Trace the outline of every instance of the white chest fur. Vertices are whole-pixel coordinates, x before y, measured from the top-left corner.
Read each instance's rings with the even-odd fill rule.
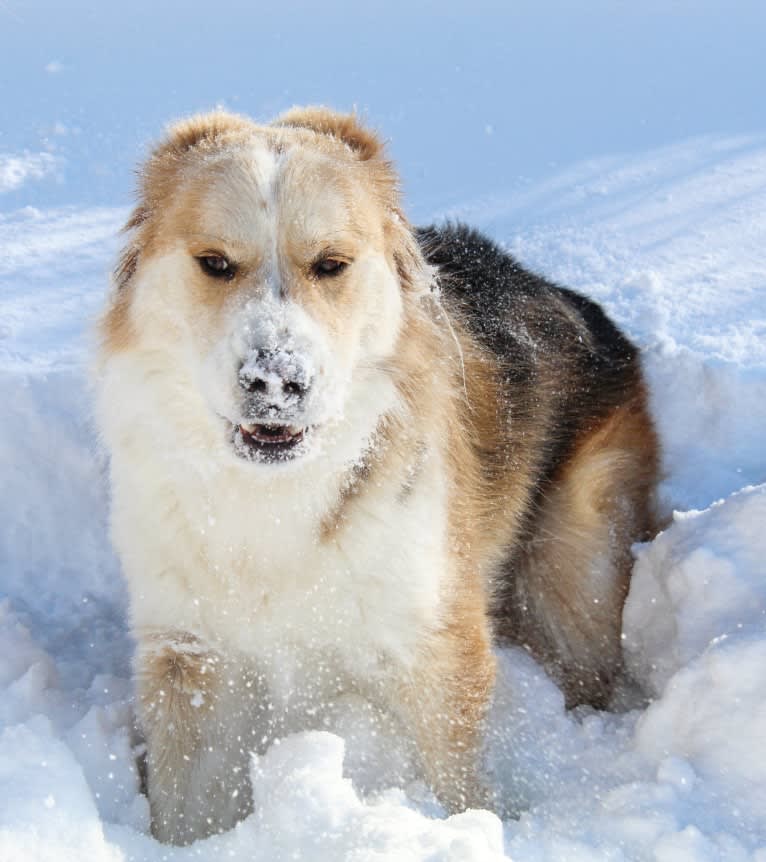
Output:
[[[376,476],[329,537],[320,535],[321,525],[339,501],[340,479],[333,453],[318,456],[305,469],[285,471],[266,482],[247,467],[220,460],[217,440],[194,439],[192,431],[174,450],[151,409],[141,418],[132,416],[129,426],[104,423],[112,447],[113,534],[129,584],[134,629],[188,631],[215,645],[253,658],[281,674],[290,662],[335,658],[348,673],[369,678],[385,665],[411,665],[424,635],[439,622],[440,605],[448,572],[444,481],[433,454],[416,485],[402,500],[401,477]],[[201,454],[208,445],[212,453],[207,459]]]

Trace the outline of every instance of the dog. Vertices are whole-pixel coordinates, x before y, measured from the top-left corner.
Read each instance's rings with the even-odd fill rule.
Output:
[[[621,613],[631,570],[630,545],[652,531],[658,449],[637,350],[594,302],[530,273],[488,239],[460,224],[414,230],[401,209],[398,179],[379,138],[355,117],[320,108],[294,108],[267,126],[222,111],[194,117],[171,127],[141,170],[138,197],[99,332],[97,416],[111,459],[111,532],[129,587],[138,718],[145,738],[152,830],[159,840],[181,844],[230,828],[253,808],[247,759],[284,731],[286,715],[310,726],[314,708],[347,692],[359,693],[401,723],[416,747],[424,776],[448,812],[491,804],[480,759],[485,715],[493,690],[495,644],[509,642],[527,647],[560,685],[569,704],[605,705],[621,668]]]

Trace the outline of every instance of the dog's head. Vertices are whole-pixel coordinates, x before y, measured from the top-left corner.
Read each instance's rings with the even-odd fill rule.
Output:
[[[396,177],[382,153],[381,142],[352,116],[313,108],[292,110],[267,127],[223,112],[197,117],[174,126],[142,169],[139,202],[128,224],[130,239],[117,268],[115,293],[103,324],[106,354],[135,350],[164,357],[162,361],[180,370],[206,407],[208,418],[228,437],[231,451],[246,461],[269,465],[297,460],[318,449],[323,438],[339,432],[352,400],[359,399],[395,353],[407,304],[427,283],[428,273],[410,229],[400,212]]]

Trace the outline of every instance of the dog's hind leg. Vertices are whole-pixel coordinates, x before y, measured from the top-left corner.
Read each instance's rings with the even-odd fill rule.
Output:
[[[531,535],[513,561],[498,633],[529,648],[563,688],[568,706],[583,703],[606,707],[615,680],[622,668],[621,618],[632,566],[631,543],[647,538],[653,526],[652,490],[657,477],[657,440],[642,397],[617,409],[581,442],[542,496]]]

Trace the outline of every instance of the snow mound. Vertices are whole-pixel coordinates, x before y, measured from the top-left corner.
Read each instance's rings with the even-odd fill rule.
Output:
[[[673,524],[650,544],[640,549],[624,614],[624,643],[628,664],[636,678],[655,696],[660,695],[673,675],[699,656],[716,640],[740,636],[748,632],[766,632],[766,492],[766,484],[742,491],[702,512],[675,513]]]
[[[766,746],[762,743],[766,722],[766,682],[763,677],[766,655],[766,643],[762,631],[757,634],[717,638],[703,654],[671,677],[661,698],[650,706],[639,722],[636,733],[637,749],[663,769],[663,777],[668,777],[667,759],[672,758],[672,782],[688,792],[696,788],[697,805],[707,805],[709,820],[740,838],[763,839],[763,813],[766,809]],[[687,762],[679,771],[681,759]]]
[[[80,862],[84,858],[96,862],[120,862],[124,858],[120,852],[106,842],[101,821],[81,768],[70,749],[55,734],[46,718],[38,717],[25,724],[6,727],[0,736],[0,858],[5,862],[32,862],[54,860],[58,862]]]
[[[295,735],[272,747],[261,760],[254,759],[252,778],[255,791],[255,813],[239,827],[241,833],[249,833],[263,860],[305,858],[370,861],[380,859],[401,860],[430,858],[448,860],[482,859],[490,862],[504,858],[502,824],[493,814],[483,811],[470,811],[442,820],[431,819],[410,808],[402,793],[392,792],[375,802],[365,803],[359,798],[350,780],[343,776],[344,742],[338,737],[322,731]]]

